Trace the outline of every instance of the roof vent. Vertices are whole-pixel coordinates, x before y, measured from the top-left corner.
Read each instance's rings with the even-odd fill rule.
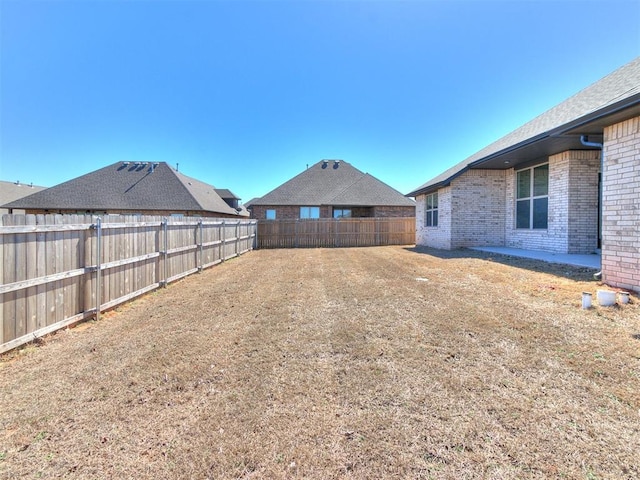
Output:
[[[130,163],[129,161],[124,161],[123,164],[124,166],[128,166]]]
[[[341,160],[334,160],[334,163],[333,168],[336,169],[339,167],[340,161]]]
[[[328,160],[322,160],[322,167],[320,167],[324,169],[327,168],[328,164]]]

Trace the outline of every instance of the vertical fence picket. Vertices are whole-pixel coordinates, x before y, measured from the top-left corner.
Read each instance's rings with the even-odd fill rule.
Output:
[[[27,234],[19,234],[15,236],[15,266],[16,272],[15,277],[15,281],[21,281],[27,279],[27,246],[26,244]],[[19,336],[23,335],[27,332],[28,324],[26,316],[27,314],[27,293],[24,289],[16,292],[15,305],[15,335]],[[26,225],[26,220],[25,215],[17,215],[15,225]]]
[[[26,279],[37,278],[37,233],[27,233],[26,244]],[[37,329],[37,287],[30,287],[25,290],[26,294],[26,328],[27,332],[34,331]],[[36,219],[34,215],[27,215],[25,225],[36,226]]]
[[[3,294],[3,340],[6,342],[16,338],[16,328],[15,321],[16,315],[15,306],[16,292],[8,292]],[[3,264],[5,269],[3,281],[6,283],[10,283],[14,282],[16,278],[15,255],[15,235],[9,234],[3,236]],[[9,226],[13,226],[15,216],[7,216],[4,217],[4,225]]]

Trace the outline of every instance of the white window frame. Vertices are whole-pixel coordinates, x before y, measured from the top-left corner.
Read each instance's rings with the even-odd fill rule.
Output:
[[[430,228],[438,228],[438,192],[434,192],[425,196],[425,227]]]
[[[549,163],[544,163],[515,171],[515,210],[514,214],[515,226],[516,230],[544,230],[548,229],[549,198],[549,185],[550,181],[549,174]],[[547,166],[546,193],[536,195],[535,186],[535,170]],[[535,214],[535,207],[539,200],[546,200],[546,218],[544,226],[537,226],[534,224]],[[526,171],[530,171],[529,186],[529,195],[525,196],[519,197],[519,175]],[[529,213],[528,226],[526,227],[518,225],[518,205],[528,202]]]

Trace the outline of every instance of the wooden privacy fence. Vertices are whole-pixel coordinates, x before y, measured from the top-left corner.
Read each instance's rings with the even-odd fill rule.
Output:
[[[395,245],[406,245],[415,243],[415,217],[397,218],[371,218],[325,219],[259,220],[258,225],[257,248],[299,248],[322,247],[353,247]]]
[[[4,215],[0,227],[0,257],[2,261],[0,272],[0,353],[11,349],[73,323],[92,316],[99,317],[100,312],[190,274],[241,254],[255,247],[256,220],[106,216],[102,218],[86,215]]]

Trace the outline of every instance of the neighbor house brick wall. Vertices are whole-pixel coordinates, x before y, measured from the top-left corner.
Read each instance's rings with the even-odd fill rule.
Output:
[[[426,227],[426,195],[421,195],[416,198],[416,245],[448,250],[451,249],[451,186],[438,189],[438,226],[434,227]]]
[[[561,253],[593,253],[597,245],[597,199],[598,151],[565,151],[549,157],[549,184],[548,229],[516,229],[515,212],[516,173],[512,168],[507,178],[506,205],[505,245],[509,247],[536,250],[542,250]]]
[[[602,246],[602,265],[603,281],[610,285],[631,290],[640,291],[640,116],[635,118],[604,128],[604,159],[602,213],[603,219]]]
[[[415,217],[415,207],[391,207],[380,206],[376,207],[357,207],[342,206],[334,208],[351,208],[353,217]],[[262,219],[266,219],[266,210],[271,209],[276,210],[276,219],[299,219],[300,206],[272,206],[252,205],[252,209],[251,218]],[[320,206],[320,218],[333,218],[333,206]]]
[[[258,219],[266,219],[266,211],[272,209],[276,211],[276,219],[298,219],[300,216],[300,206],[292,206],[288,205],[280,206],[274,206],[252,205],[251,218]],[[331,218],[332,214],[330,207],[326,206],[320,206],[320,218]],[[312,206],[311,204],[306,206]]]
[[[451,248],[457,248],[479,246],[503,246],[505,241],[504,225],[505,221],[505,199],[506,175],[504,170],[469,170],[458,177],[451,182],[452,195],[451,202]]]
[[[413,206],[377,206],[373,208],[374,216],[377,217],[414,217],[416,214],[416,208]]]

